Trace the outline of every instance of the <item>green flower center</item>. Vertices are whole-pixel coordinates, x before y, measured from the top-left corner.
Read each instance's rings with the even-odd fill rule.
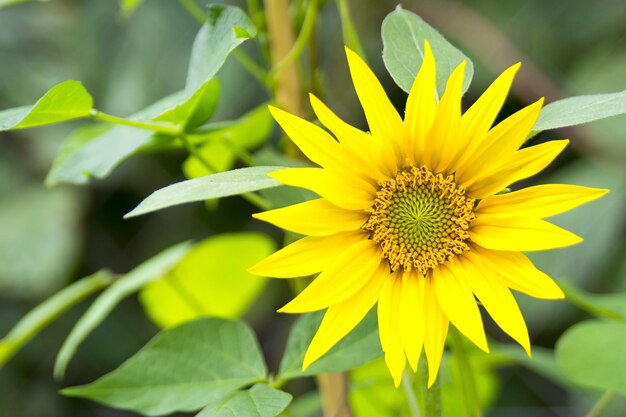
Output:
[[[413,167],[400,173],[394,178],[381,183],[375,201],[369,210],[370,216],[362,228],[371,232],[371,238],[380,244],[384,256],[388,261],[392,271],[417,269],[423,274],[469,249],[467,242],[469,238],[468,230],[471,222],[475,217],[473,210],[475,200],[466,196],[464,189],[456,184],[452,175],[445,177],[441,174],[434,174],[425,167]]]

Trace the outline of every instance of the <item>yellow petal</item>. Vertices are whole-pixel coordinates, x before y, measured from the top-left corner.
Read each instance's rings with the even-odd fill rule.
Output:
[[[483,214],[505,214],[511,216],[528,216],[540,218],[544,218],[570,210],[578,206],[596,199],[606,194],[610,190],[592,188],[574,185],[549,184],[530,187],[517,191],[505,194],[489,196],[482,200],[477,207],[477,212]]]
[[[496,323],[509,335],[521,345],[530,356],[530,343],[527,328],[525,322],[515,299],[508,288],[495,277],[487,271],[481,271],[480,264],[475,264],[471,262],[469,258],[465,257],[460,260],[467,265],[465,278],[468,284],[476,296]]]
[[[530,259],[522,253],[518,252],[509,252],[488,250],[475,245],[473,246],[466,256],[481,270],[489,271],[500,278],[505,285],[512,289],[536,298],[549,299],[561,299],[565,297],[563,292],[553,280],[546,274],[535,267]]]
[[[448,320],[441,308],[436,297],[434,285],[432,282],[432,277],[428,277],[425,282],[424,301],[425,334],[424,343],[424,349],[428,364],[429,374],[428,387],[430,388],[435,381],[439,371],[449,324]]]
[[[424,144],[423,163],[436,172],[442,172],[446,171],[458,153],[462,151],[459,146],[461,109],[461,102],[462,90],[466,61],[463,61],[453,72],[448,80],[444,94],[441,100],[437,106],[435,117],[427,139]]]
[[[470,240],[485,248],[504,251],[534,251],[558,248],[569,246],[582,242],[582,238],[568,231],[543,220],[524,217],[507,217],[491,215],[482,215],[473,221],[469,231]]]
[[[282,208],[276,209],[254,214],[253,217],[272,224],[278,227],[297,233],[307,235],[322,236],[329,235],[344,231],[349,231],[358,230],[365,221],[367,217],[365,211],[356,211],[346,210],[336,206],[324,199],[316,199]]]
[[[269,176],[277,180],[286,185],[304,188],[308,189],[318,194],[335,205],[348,210],[362,210],[368,207],[372,204],[376,190],[373,185],[366,183],[367,188],[363,188],[349,182],[345,176],[343,177],[330,174],[328,171],[321,168],[289,168],[270,173]]]
[[[520,150],[500,164],[493,167],[485,166],[484,170],[476,180],[462,183],[461,185],[466,188],[469,196],[473,198],[480,199],[495,194],[514,182],[533,176],[542,170],[552,162],[556,156],[562,152],[569,142],[568,140],[557,140],[526,148]]]
[[[441,266],[433,270],[432,276],[435,291],[439,304],[451,323],[462,333],[481,349],[488,353],[489,351],[484,328],[479,310],[471,290],[465,283],[465,271],[462,264],[456,258]]]
[[[278,311],[285,313],[301,313],[320,310],[348,299],[365,285],[375,273],[381,261],[381,254],[377,243],[370,240],[364,240],[356,243],[346,250],[326,269],[294,299]]]
[[[337,168],[343,166],[341,155],[341,148],[338,142],[323,129],[301,118],[270,105],[269,108],[272,115],[289,137],[308,158],[315,163],[325,167],[332,167]]]
[[[359,241],[368,239],[362,231],[346,232],[328,236],[307,236],[287,246],[264,259],[247,270],[256,275],[279,278],[288,278],[312,275],[325,269],[331,265],[341,253]]]
[[[400,383],[406,360],[401,338],[400,317],[400,308],[402,288],[402,279],[400,274],[396,273],[388,276],[388,281],[383,287],[380,294],[378,309],[379,332],[386,363],[394,380],[396,388]]]
[[[526,140],[539,115],[543,102],[543,98],[536,102],[518,111],[500,123],[488,132],[480,147],[468,161],[462,172],[458,172],[458,177],[460,182],[472,181],[481,174],[485,167],[493,166],[514,155],[519,148]]]
[[[369,177],[379,181],[395,174],[397,167],[396,159],[394,154],[388,151],[389,147],[383,147],[380,138],[375,138],[343,121],[320,100],[310,93],[310,101],[313,109],[320,122],[330,130],[337,138],[348,154],[357,159],[362,166],[360,171]]]
[[[452,171],[462,172],[466,161],[478,150],[483,142],[485,134],[488,132],[499,112],[507,96],[514,78],[521,65],[517,63],[503,72],[478,99],[463,115],[461,119],[464,145],[463,146],[464,152],[455,163]]]
[[[375,75],[363,60],[354,52],[346,47],[346,53],[350,71],[355,89],[362,106],[372,135],[381,139],[388,143],[399,145],[402,139],[397,136],[402,134],[402,120],[387,96],[382,86]],[[396,156],[400,157],[400,147],[396,146],[398,152]]]
[[[378,270],[364,286],[352,296],[341,303],[330,306],[324,316],[319,328],[309,346],[306,352],[303,363],[303,371],[307,368],[315,361],[327,352],[356,326],[365,316],[377,301],[381,287],[389,278],[389,274],[387,268],[379,268]]]
[[[400,304],[400,325],[402,342],[407,359],[412,369],[416,371],[424,340],[424,326],[425,326],[423,314],[424,308],[424,292],[425,278],[414,270],[409,272],[405,272],[402,277],[402,288]]]
[[[423,62],[411,88],[407,101],[406,106],[404,125],[408,148],[404,151],[409,157],[411,162],[421,161],[425,142],[429,131],[432,125],[435,115],[437,103],[436,90],[436,63],[429,42],[425,40]]]

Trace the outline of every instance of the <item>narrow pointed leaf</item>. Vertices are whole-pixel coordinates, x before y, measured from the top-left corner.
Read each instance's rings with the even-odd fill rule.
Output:
[[[106,271],[101,271],[79,280],[60,291],[40,304],[25,315],[10,331],[4,338],[0,340],[0,367],[2,367],[7,361],[44,328],[59,317],[63,313],[76,304],[90,295],[109,285],[113,279],[112,275]]]
[[[100,295],[78,321],[65,341],[56,359],[54,373],[56,379],[62,379],[67,366],[78,347],[84,340],[108,315],[117,305],[121,301],[131,294],[136,292],[151,281],[165,274],[181,260],[191,247],[187,242],[172,247],[143,263],[118,280]]]
[[[182,204],[216,198],[220,198],[263,189],[275,187],[282,185],[276,180],[270,178],[266,175],[282,167],[248,167],[219,173],[176,183],[156,191],[146,198],[133,210],[124,216],[126,218],[133,217],[166,208]]]
[[[588,95],[572,97],[550,103],[543,108],[539,117],[532,131],[537,132],[550,129],[554,129],[587,123],[602,119],[619,115],[626,114],[626,90],[620,92],[605,94]]]

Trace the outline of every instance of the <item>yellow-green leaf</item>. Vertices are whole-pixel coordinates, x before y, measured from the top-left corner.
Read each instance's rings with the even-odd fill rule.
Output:
[[[140,299],[148,316],[159,326],[170,327],[204,316],[216,316],[228,318],[238,317],[245,312],[265,286],[266,278],[255,276],[247,272],[248,268],[275,251],[274,242],[264,234],[249,232],[237,233],[216,235],[197,244],[173,270],[158,280],[154,281],[141,290]]]

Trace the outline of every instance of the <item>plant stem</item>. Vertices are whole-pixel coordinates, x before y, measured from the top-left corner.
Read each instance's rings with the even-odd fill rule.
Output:
[[[616,396],[615,392],[611,390],[607,390],[601,397],[594,405],[591,410],[587,413],[585,417],[599,417],[604,411],[611,402]]]
[[[301,31],[300,32],[293,46],[285,56],[275,65],[270,74],[273,77],[275,77],[288,67],[295,63],[295,62],[299,57],[308,43],[314,28],[317,15],[318,0],[310,0],[307,9]]]
[[[402,377],[402,386],[406,396],[409,407],[411,417],[422,417],[417,401],[411,378],[408,372],[404,370]]]
[[[337,0],[337,5],[339,12],[342,28],[343,39],[345,44],[351,49],[357,53],[361,58],[365,60],[365,54],[360,41],[351,17],[352,16],[349,7],[348,0]]]
[[[421,355],[419,362],[418,372],[419,374],[419,382],[420,390],[423,394],[424,402],[424,417],[441,417],[441,395],[439,378],[436,379],[432,386],[428,389],[428,382],[427,361],[425,355]]]
[[[180,126],[168,123],[145,122],[127,119],[107,114],[93,108],[90,113],[91,118],[109,123],[128,126],[143,129],[150,130],[169,135],[180,135]]]
[[[198,160],[206,169],[212,173],[216,173],[220,171],[214,167],[211,163],[198,152],[196,147],[187,140],[187,138],[183,135],[177,137],[183,143],[189,154]],[[272,205],[265,199],[259,195],[251,192],[241,193],[240,195],[249,202],[257,207],[262,210],[268,210],[272,208]]]
[[[451,327],[450,331],[454,357],[460,379],[461,391],[468,417],[480,417],[481,413],[480,406],[478,402],[478,397],[474,374],[461,334],[455,329]]]
[[[203,24],[206,20],[206,14],[203,8],[197,5],[194,0],[179,0],[180,4],[188,11],[188,13],[200,23]]]

